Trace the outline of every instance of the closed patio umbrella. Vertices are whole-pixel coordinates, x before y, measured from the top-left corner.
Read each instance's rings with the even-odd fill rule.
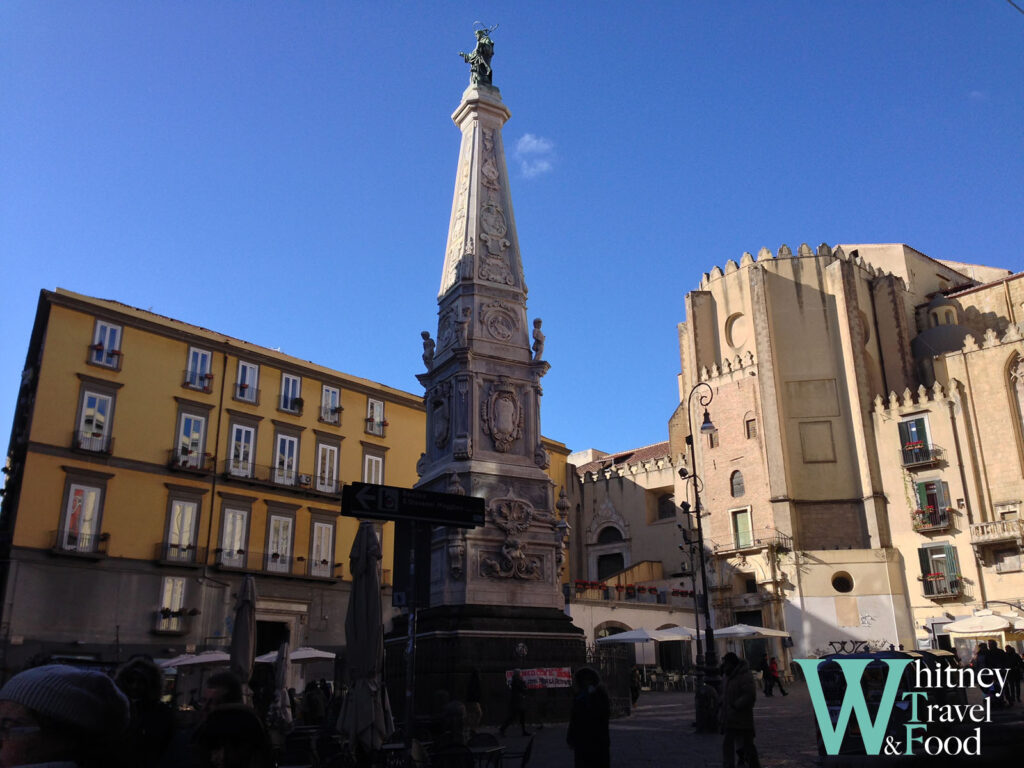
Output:
[[[338,723],[338,730],[348,736],[353,745],[360,745],[368,752],[379,749],[394,731],[389,701],[381,676],[383,665],[383,632],[379,574],[378,569],[382,555],[379,541],[373,526],[367,522],[361,522],[349,556],[353,581],[345,622],[349,688]]]
[[[163,668],[174,668],[197,667],[220,666],[230,664],[230,655],[222,651],[206,651],[198,654],[185,654],[160,662],[159,666]]]
[[[252,575],[246,575],[238,594],[233,627],[230,653],[231,671],[238,676],[239,680],[247,687],[252,674],[256,645],[256,595],[255,582]]]

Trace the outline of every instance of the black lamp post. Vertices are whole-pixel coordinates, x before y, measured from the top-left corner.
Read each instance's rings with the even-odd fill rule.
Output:
[[[707,583],[705,549],[702,525],[702,510],[699,494],[700,489],[699,478],[693,473],[694,502],[693,511],[696,517],[697,542],[703,599],[704,629],[705,636],[704,649],[704,683],[714,689],[717,697],[719,686],[718,664],[710,612],[710,597]],[[709,434],[716,431],[706,408],[713,398],[713,389],[705,382],[700,382],[692,388],[688,396],[688,417],[692,416],[692,402],[695,394],[699,392],[698,399],[700,406],[704,408],[703,419],[700,429],[700,434]],[[717,731],[715,708],[709,696],[703,694],[698,686],[696,697],[696,723],[698,731]],[[691,467],[696,470],[695,450],[691,420],[691,430],[685,441],[689,447]],[[680,477],[685,480],[691,477],[685,467],[679,470]],[[690,511],[689,502],[683,501],[681,505],[685,513]]]

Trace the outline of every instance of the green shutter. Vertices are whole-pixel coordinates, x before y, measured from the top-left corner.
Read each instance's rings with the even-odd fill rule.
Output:
[[[957,578],[960,572],[956,550],[949,544],[944,544],[946,558],[947,578],[951,581]]]
[[[926,509],[928,505],[927,502],[926,483],[920,482],[915,484],[918,501],[918,508],[922,510]]]
[[[923,547],[918,549],[922,577],[923,576],[927,576],[931,571],[931,567],[930,560],[927,548]]]

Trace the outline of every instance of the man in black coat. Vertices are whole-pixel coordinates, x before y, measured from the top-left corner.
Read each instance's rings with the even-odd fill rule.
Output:
[[[566,737],[568,745],[574,750],[574,768],[610,768],[610,741],[609,728],[610,704],[608,695],[596,670],[584,666],[575,673],[576,695],[574,699]]]
[[[723,768],[734,768],[736,748],[740,746],[745,761],[750,768],[760,768],[759,758],[754,742],[755,733],[753,711],[756,698],[756,688],[750,668],[746,662],[738,658],[735,653],[729,652],[722,657],[722,668],[724,676],[721,715],[721,723],[724,735],[723,742]]]

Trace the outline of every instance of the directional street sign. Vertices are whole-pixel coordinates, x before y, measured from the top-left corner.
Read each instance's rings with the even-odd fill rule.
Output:
[[[401,521],[414,521],[453,527],[470,528],[485,525],[485,502],[481,498],[355,482],[343,487],[341,515],[354,517]]]

